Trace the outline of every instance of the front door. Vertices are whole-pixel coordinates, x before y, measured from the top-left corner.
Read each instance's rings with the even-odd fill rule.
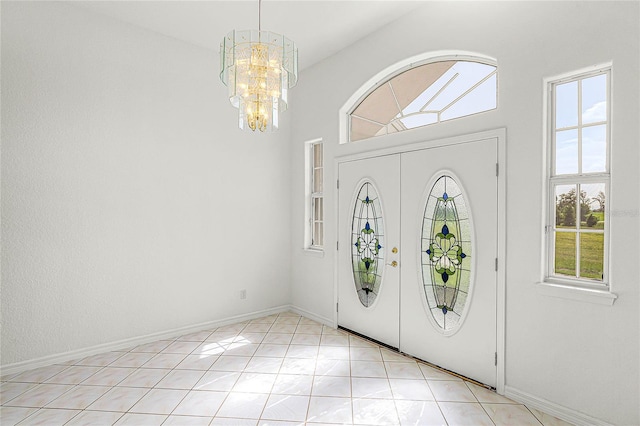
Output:
[[[403,352],[489,385],[496,387],[497,371],[495,360],[496,347],[497,221],[497,139],[490,139],[402,154],[402,218],[402,273],[400,347]]]
[[[339,163],[339,192],[338,301],[338,325],[394,347],[399,348],[399,274],[400,212],[400,156],[396,155]]]
[[[497,138],[488,139],[339,163],[338,325],[389,345],[418,358],[492,386],[496,386],[497,374],[495,359],[497,336],[496,322],[497,192]]]

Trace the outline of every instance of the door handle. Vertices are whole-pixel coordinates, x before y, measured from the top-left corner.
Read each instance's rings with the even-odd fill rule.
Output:
[[[398,262],[394,260],[395,261],[390,262],[392,263],[387,263],[387,265],[394,267],[394,268],[398,266]]]

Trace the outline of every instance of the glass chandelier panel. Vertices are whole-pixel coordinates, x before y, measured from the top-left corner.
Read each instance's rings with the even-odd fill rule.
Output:
[[[228,86],[230,103],[239,110],[239,128],[266,131],[276,130],[279,126],[279,113],[287,110],[288,98],[288,89],[297,84],[298,72],[298,53],[295,43],[280,34],[267,31],[246,30],[240,31],[233,30],[223,39],[220,50],[221,58],[221,68],[220,77],[223,83]]]

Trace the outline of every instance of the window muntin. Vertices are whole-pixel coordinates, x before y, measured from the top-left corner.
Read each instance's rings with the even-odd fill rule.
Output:
[[[446,174],[439,177],[433,185],[427,198],[422,221],[421,252],[422,281],[428,308],[438,330],[450,335],[457,330],[463,320],[472,286],[472,258],[471,221],[467,204],[462,190],[454,178]]]
[[[307,248],[314,249],[322,249],[324,244],[324,209],[323,184],[324,180],[323,161],[323,146],[322,141],[317,140],[307,143],[307,154],[306,158],[307,176],[307,213]]]
[[[371,307],[379,294],[384,266],[384,254],[383,247],[384,233],[381,201],[377,191],[371,182],[364,182],[360,188],[356,197],[352,222],[351,246],[352,250],[352,269],[354,277],[355,290],[363,307]]]
[[[350,141],[361,140],[381,135],[398,132],[490,110],[497,108],[497,70],[495,66],[473,61],[441,61],[414,67],[388,80],[366,96],[350,114]]]
[[[610,113],[609,94],[610,67],[593,72],[579,75],[550,83],[550,125],[551,159],[549,175],[549,192],[548,237],[549,257],[547,277],[574,284],[599,286],[608,285],[607,263],[608,259],[608,199],[610,175],[608,154],[610,145],[609,134]]]

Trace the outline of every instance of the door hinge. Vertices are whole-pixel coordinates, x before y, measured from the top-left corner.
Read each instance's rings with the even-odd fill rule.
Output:
[[[496,163],[496,176],[499,176],[499,163]]]
[[[494,365],[497,366],[497,352],[495,352],[494,355]]]
[[[337,180],[336,183],[336,189],[339,189],[339,180]]]
[[[336,250],[339,250],[339,243],[340,242],[336,241]]]
[[[495,271],[498,271],[498,258],[495,258]]]
[[[336,312],[340,311],[339,310],[339,304],[337,301],[336,306]]]

